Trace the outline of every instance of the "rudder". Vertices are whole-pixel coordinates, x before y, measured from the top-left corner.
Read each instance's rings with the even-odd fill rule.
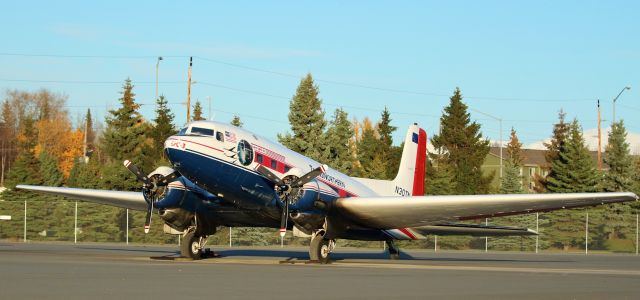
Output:
[[[396,177],[393,181],[395,186],[395,194],[403,196],[420,196],[424,195],[424,187],[426,156],[426,148],[427,138],[426,131],[415,123],[409,127],[406,135],[399,169]]]

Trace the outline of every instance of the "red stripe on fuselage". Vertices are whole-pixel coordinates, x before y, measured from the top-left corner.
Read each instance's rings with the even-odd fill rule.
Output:
[[[426,145],[427,137],[426,133],[423,129],[419,129],[418,147],[416,157],[416,164],[414,172],[414,180],[413,185],[412,196],[423,196],[424,194],[425,165],[426,159]]]
[[[171,138],[168,140],[175,140],[179,141],[192,143],[195,144],[209,148],[220,152],[224,152],[224,151],[207,145],[199,143],[193,141],[180,139]]]

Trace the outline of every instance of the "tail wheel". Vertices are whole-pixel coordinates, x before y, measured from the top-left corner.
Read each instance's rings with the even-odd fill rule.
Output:
[[[197,260],[201,259],[202,255],[202,243],[203,237],[199,236],[196,236],[193,230],[186,233],[183,238],[183,242],[181,246],[181,256],[192,259]]]
[[[324,239],[323,235],[317,234],[312,238],[309,252],[311,261],[316,261],[322,264],[326,264],[330,262],[330,256],[335,246],[335,242],[332,240]]]

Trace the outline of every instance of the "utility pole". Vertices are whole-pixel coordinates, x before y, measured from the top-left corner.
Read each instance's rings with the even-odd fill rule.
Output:
[[[188,86],[187,105],[187,123],[190,122],[190,112],[191,108],[190,104],[191,92],[191,87],[192,67],[192,57],[190,57],[190,59],[188,71]]]
[[[601,132],[601,115],[600,102],[598,98],[597,104],[598,122],[598,147],[597,156],[598,170],[601,171],[602,169],[602,161]]]

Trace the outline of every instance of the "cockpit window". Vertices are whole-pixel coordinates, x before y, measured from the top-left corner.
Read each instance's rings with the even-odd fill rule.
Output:
[[[178,135],[185,135],[187,130],[187,127],[182,128],[179,132]]]
[[[196,135],[213,136],[214,134],[214,130],[212,129],[196,127],[192,127],[191,130],[191,134]]]

